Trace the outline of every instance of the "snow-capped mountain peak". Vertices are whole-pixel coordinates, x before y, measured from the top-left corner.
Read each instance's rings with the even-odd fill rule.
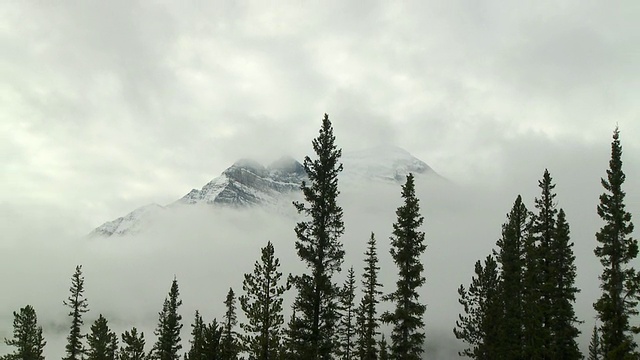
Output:
[[[275,161],[266,167],[252,159],[240,159],[200,189],[193,189],[181,198],[165,207],[155,204],[144,206],[122,217],[105,223],[93,231],[92,235],[106,236],[130,234],[142,231],[150,221],[164,211],[186,205],[201,204],[239,208],[250,206],[277,204],[280,199],[286,195],[298,192],[302,183],[307,177],[303,165],[292,157],[285,156]],[[437,175],[428,165],[401,148],[394,146],[381,146],[364,150],[344,153],[341,159],[344,169],[339,178],[347,187],[365,181],[379,181],[395,183],[402,183],[408,173]]]

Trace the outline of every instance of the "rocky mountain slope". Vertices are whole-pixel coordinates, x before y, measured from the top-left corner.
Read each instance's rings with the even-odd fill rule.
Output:
[[[193,189],[181,198],[166,206],[152,204],[141,207],[124,216],[105,223],[91,232],[90,236],[105,237],[132,234],[142,231],[157,215],[170,208],[186,205],[202,204],[240,208],[250,206],[268,206],[276,203],[283,196],[299,191],[302,181],[306,179],[306,174],[301,163],[290,157],[283,157],[266,167],[253,160],[243,159],[237,161],[218,176],[199,189]],[[385,146],[349,153],[345,153],[342,158],[344,170],[340,175],[340,181],[348,186],[357,184],[363,181],[381,181],[403,183],[406,175],[411,172],[419,176],[438,176],[428,165],[400,147]]]

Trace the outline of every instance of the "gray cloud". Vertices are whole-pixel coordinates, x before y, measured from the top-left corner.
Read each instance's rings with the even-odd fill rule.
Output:
[[[598,221],[594,211],[609,156],[610,134],[617,122],[621,127],[630,211],[637,215],[640,194],[634,193],[640,174],[637,98],[640,76],[636,70],[639,6],[622,0],[615,5],[571,1],[560,4],[457,1],[445,2],[366,3],[322,2],[268,6],[247,3],[197,2],[187,6],[163,2],[91,2],[51,4],[12,2],[0,4],[0,155],[0,227],[6,235],[0,247],[9,257],[29,264],[37,254],[50,260],[15,276],[21,280],[9,285],[15,294],[2,308],[15,310],[31,300],[50,329],[58,329],[68,278],[76,262],[86,262],[88,282],[109,290],[91,290],[96,312],[107,311],[119,325],[122,303],[110,295],[130,272],[142,275],[123,287],[139,296],[140,321],[152,328],[155,314],[176,271],[193,309],[222,297],[212,292],[229,284],[215,280],[215,286],[202,287],[196,262],[178,261],[175,267],[165,265],[170,257],[161,246],[174,248],[178,239],[182,261],[202,247],[214,255],[255,250],[255,245],[204,240],[212,226],[224,223],[202,221],[202,214],[175,222],[175,229],[135,243],[86,244],[76,239],[97,225],[151,202],[165,204],[206,183],[240,157],[254,157],[265,163],[286,153],[298,158],[311,153],[310,140],[316,136],[322,114],[327,112],[335,123],[337,142],[347,151],[389,142],[404,147],[458,185],[454,194],[445,191],[423,194],[430,245],[427,255],[430,332],[448,335],[456,311],[455,288],[469,280],[474,262],[490,250],[515,196],[521,192],[530,205],[537,192],[536,181],[547,167],[558,183],[558,198],[571,223],[578,255],[579,285],[584,289],[578,300],[579,316],[589,324],[599,266],[592,254]],[[350,250],[357,259],[371,229],[386,239],[398,198],[394,190],[372,189],[383,201],[368,203],[369,193],[345,194]],[[223,234],[230,239],[263,238],[267,216],[246,234],[224,227]],[[291,242],[290,224],[279,223],[268,235]],[[23,284],[50,286],[50,296],[42,298],[38,289]],[[208,277],[221,278],[218,267],[207,270]],[[461,217],[468,226],[447,226]],[[16,262],[4,265],[3,272],[12,273]],[[459,267],[451,268],[455,257],[460,256]],[[111,266],[113,261],[123,264],[119,270]],[[248,267],[256,255],[245,258]],[[65,342],[63,336],[49,344]]]

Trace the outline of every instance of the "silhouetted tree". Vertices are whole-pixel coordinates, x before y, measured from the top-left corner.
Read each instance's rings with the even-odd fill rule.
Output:
[[[589,345],[588,351],[588,356],[587,360],[600,360],[602,359],[600,346],[600,337],[598,333],[597,325],[594,325],[594,326],[591,339]]]
[[[496,360],[503,354],[500,345],[500,324],[503,313],[503,309],[499,291],[499,276],[496,262],[492,256],[487,256],[483,265],[480,260],[475,263],[475,274],[468,289],[461,285],[458,291],[460,297],[459,302],[463,307],[465,313],[460,315],[453,331],[457,339],[463,340],[469,346],[458,355],[480,360]]]
[[[162,310],[159,314],[159,319],[157,327],[154,333],[158,338],[152,349],[150,355],[151,358],[157,360],[178,360],[180,356],[178,353],[182,348],[180,333],[183,326],[181,323],[182,317],[178,312],[178,308],[183,304],[179,297],[179,291],[177,279],[174,278],[168,296],[164,301]]]
[[[550,314],[550,323],[552,336],[551,343],[551,355],[553,359],[579,360],[583,358],[578,346],[577,338],[580,333],[576,326],[578,322],[573,305],[576,300],[576,294],[580,291],[575,285],[576,272],[575,257],[572,248],[574,243],[570,241],[570,231],[564,210],[560,209],[557,216],[556,225],[550,251],[551,257],[550,264],[552,268],[553,282],[551,297],[552,308]]]
[[[382,317],[383,321],[393,325],[391,337],[391,355],[393,359],[412,360],[419,360],[423,351],[423,345],[425,340],[423,316],[427,306],[419,301],[418,288],[425,284],[426,280],[422,273],[424,268],[420,258],[426,248],[424,241],[425,234],[419,229],[425,219],[420,215],[419,202],[415,194],[414,178],[412,173],[406,177],[406,182],[402,187],[402,197],[405,203],[396,210],[397,220],[393,225],[393,235],[391,239],[391,255],[398,268],[399,279],[396,283],[396,290],[385,296],[385,300],[393,302],[395,306],[394,312],[385,312]]]
[[[235,294],[232,288],[230,288],[224,302],[226,309],[224,320],[225,321],[221,339],[221,352],[223,360],[236,360],[240,351],[240,347],[238,342],[237,335],[234,329],[237,324],[236,305],[236,301]]]
[[[117,344],[117,335],[109,329],[107,320],[100,314],[98,318],[91,327],[91,332],[87,335],[87,340],[89,347],[87,353],[88,360],[116,360]]]
[[[367,243],[367,249],[365,253],[365,264],[362,281],[363,297],[361,303],[361,308],[359,316],[362,316],[362,325],[360,329],[359,338],[360,355],[362,360],[376,360],[378,353],[376,338],[379,334],[378,329],[380,325],[377,313],[377,305],[379,304],[382,293],[380,289],[382,285],[378,281],[378,275],[380,268],[378,264],[377,247],[374,233],[372,233]]]
[[[308,178],[308,184],[305,180],[300,186],[306,202],[294,202],[295,208],[309,219],[296,224],[295,230],[298,240],[295,245],[299,258],[309,267],[309,273],[296,276],[294,280],[298,293],[293,305],[298,315],[291,324],[290,334],[296,337],[289,344],[296,347],[290,351],[305,360],[331,359],[335,355],[336,347],[335,327],[339,318],[338,304],[340,292],[339,286],[333,281],[333,275],[341,271],[344,255],[344,250],[339,238],[344,233],[343,214],[342,208],[337,204],[338,188],[338,175],[342,170],[342,164],[338,163],[342,151],[336,147],[331,122],[325,113],[319,135],[312,143],[317,159],[305,158],[303,165]]]
[[[265,360],[277,358],[282,344],[284,318],[282,314],[283,308],[283,295],[290,287],[289,283],[281,284],[282,273],[278,270],[281,262],[275,256],[273,244],[269,241],[261,251],[262,255],[260,261],[256,261],[253,273],[244,274],[243,289],[246,293],[239,298],[241,307],[247,319],[247,323],[243,323],[239,326],[246,332],[242,337],[244,350],[248,352],[250,360]]]
[[[18,312],[13,312],[14,317],[13,326],[13,339],[4,339],[5,345],[15,347],[14,352],[1,357],[2,360],[44,360],[44,356],[43,351],[46,344],[42,334],[42,327],[38,326],[36,313],[34,309],[31,305],[27,305]]]
[[[353,267],[351,267],[348,272],[347,278],[343,286],[340,303],[342,312],[342,314],[337,332],[338,332],[339,343],[338,354],[340,359],[350,360],[356,357],[355,350],[356,340],[355,342],[356,311],[354,302],[355,298],[356,281]]]
[[[524,306],[525,296],[524,291],[525,245],[530,237],[531,215],[524,204],[519,194],[507,216],[507,222],[502,225],[502,236],[497,242],[498,250],[493,252],[500,267],[500,283],[499,287],[500,301],[503,308],[503,315],[498,328],[500,332],[502,358],[506,360],[518,360],[523,358],[524,336],[523,332],[524,316]]]
[[[144,333],[142,332],[138,334],[137,328],[133,327],[130,331],[126,331],[121,335],[122,345],[124,345],[120,347],[119,356],[120,360],[146,360],[145,348],[145,344]]]
[[[594,308],[601,323],[600,333],[601,337],[601,348],[605,359],[626,359],[638,356],[635,350],[637,346],[632,334],[638,333],[639,328],[630,326],[629,317],[638,314],[637,306],[640,293],[640,276],[630,263],[638,256],[638,241],[630,237],[634,228],[631,218],[631,214],[625,210],[625,192],[621,189],[626,177],[622,169],[622,149],[619,137],[619,129],[615,128],[611,149],[611,157],[607,174],[607,179],[600,179],[605,191],[600,197],[600,203],[597,208],[598,214],[606,224],[596,233],[596,239],[599,244],[594,251],[604,268],[600,278],[601,282],[602,296],[594,303]]]
[[[70,328],[70,332],[67,338],[67,343],[65,347],[66,355],[62,360],[81,360],[85,352],[82,340],[85,335],[82,334],[81,329],[83,324],[82,315],[88,311],[88,303],[86,298],[84,298],[84,278],[82,275],[82,266],[78,264],[72,277],[72,284],[70,288],[70,295],[68,299],[62,303],[71,309],[69,315],[72,319]]]

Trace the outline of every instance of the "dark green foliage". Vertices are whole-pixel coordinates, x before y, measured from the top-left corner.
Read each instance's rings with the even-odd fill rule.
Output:
[[[543,295],[541,285],[542,279],[541,262],[539,259],[539,253],[535,238],[530,231],[523,232],[524,238],[524,264],[522,294],[522,327],[523,331],[522,350],[522,355],[524,359],[543,359],[546,354],[545,341],[549,341],[545,335],[544,325],[545,319],[545,309],[544,304],[541,300]],[[509,301],[509,297],[504,297],[505,301]]]
[[[607,174],[607,179],[600,179],[605,191],[600,197],[600,203],[597,208],[598,214],[606,224],[595,234],[598,244],[594,251],[604,268],[600,276],[602,293],[601,297],[594,303],[594,308],[601,323],[601,347],[605,359],[624,359],[635,358],[637,345],[634,340],[632,333],[638,333],[639,329],[630,325],[629,318],[638,314],[637,306],[640,293],[640,276],[631,264],[638,254],[638,241],[630,237],[633,231],[634,227],[631,221],[631,214],[625,210],[624,200],[625,196],[622,186],[625,180],[625,175],[622,169],[622,149],[619,138],[619,131],[616,127],[611,146],[611,157]]]
[[[159,321],[156,329],[154,333],[158,339],[151,350],[150,357],[157,360],[178,360],[179,356],[178,352],[182,349],[180,333],[183,326],[181,323],[182,317],[178,312],[178,308],[183,304],[179,297],[178,281],[174,277],[168,296],[164,301],[162,310],[159,314]]]
[[[555,200],[556,194],[552,191],[555,187],[548,171],[545,169],[542,180],[538,182],[541,192],[541,196],[535,199],[535,207],[537,211],[533,219],[532,234],[535,241],[534,245],[531,249],[529,263],[536,262],[537,274],[537,281],[528,285],[537,285],[536,291],[539,295],[537,303],[541,324],[535,335],[539,342],[541,359],[549,359],[554,356],[551,348],[554,299],[553,295],[556,282],[551,249],[554,238],[556,216],[557,212]]]
[[[379,360],[388,360],[390,359],[388,351],[388,346],[384,334],[383,334],[379,343]]]
[[[551,355],[553,359],[582,360],[582,355],[578,347],[577,338],[580,332],[575,326],[578,322],[573,306],[576,300],[576,294],[580,291],[574,286],[576,275],[575,256],[572,249],[574,244],[570,240],[570,233],[564,210],[560,209],[557,216],[556,226],[551,247],[551,270],[553,286],[551,296],[552,309],[550,313],[551,341]]]
[[[283,295],[290,287],[289,283],[281,284],[282,273],[278,271],[280,264],[279,259],[275,257],[273,244],[269,241],[262,251],[260,262],[256,261],[253,273],[244,275],[243,288],[246,294],[239,298],[241,307],[248,321],[239,326],[247,333],[242,337],[244,350],[248,352],[250,360],[258,360],[277,359],[282,343],[284,318],[282,314],[283,308]]]
[[[222,326],[214,319],[210,325],[205,326],[203,333],[203,350],[204,358],[208,360],[222,360],[221,338],[224,330]]]
[[[355,285],[355,275],[353,267],[351,267],[348,272],[347,278],[343,286],[340,303],[342,314],[338,329],[338,335],[339,347],[337,352],[340,359],[348,360],[355,359],[356,356],[355,351],[356,340],[355,342],[356,311],[354,303],[356,286]]]
[[[43,350],[46,344],[42,334],[42,327],[38,326],[36,313],[34,309],[31,305],[27,305],[20,309],[18,313],[13,312],[14,317],[13,326],[13,339],[4,339],[5,345],[16,347],[15,351],[0,358],[3,360],[44,360]]]
[[[397,289],[383,298],[395,304],[395,311],[384,313],[382,318],[384,322],[393,324],[393,328],[391,336],[391,355],[393,359],[414,360],[420,360],[425,338],[423,316],[427,306],[419,302],[419,295],[417,291],[426,281],[422,273],[424,268],[420,258],[426,248],[424,241],[425,233],[419,230],[424,220],[420,213],[418,199],[415,194],[413,174],[409,174],[406,179],[406,183],[402,187],[402,197],[405,203],[396,210],[397,222],[393,224],[393,233],[390,252],[393,259],[398,268],[399,278],[396,283]]]
[[[109,329],[107,320],[100,314],[98,318],[91,327],[91,331],[87,336],[87,340],[89,348],[87,352],[87,360],[116,360],[117,344],[118,340],[116,334]]]
[[[574,244],[570,241],[569,228],[564,211],[556,208],[554,184],[548,170],[545,170],[543,177],[539,182],[541,193],[540,197],[535,199],[535,206],[538,212],[534,217],[532,228],[532,242],[527,242],[527,282],[524,287],[531,296],[530,300],[538,299],[534,302],[528,301],[526,310],[534,317],[532,322],[526,321],[537,326],[530,327],[527,336],[536,340],[535,350],[542,359],[558,359],[577,360],[582,358],[576,340],[579,332],[575,326],[578,322],[573,307],[578,289],[574,286],[576,274],[575,259],[572,248]]]
[[[67,337],[67,343],[65,347],[66,355],[63,360],[80,360],[83,356],[85,352],[82,342],[84,336],[81,332],[81,327],[83,324],[82,315],[88,311],[88,303],[86,298],[84,298],[84,278],[82,275],[82,266],[78,264],[72,277],[72,284],[70,288],[70,297],[62,303],[71,309],[69,315],[72,319],[69,335]]]
[[[377,308],[382,291],[380,291],[381,285],[378,281],[378,276],[379,270],[375,235],[371,233],[367,249],[365,253],[365,264],[362,281],[363,295],[358,316],[363,318],[359,322],[363,323],[359,327],[359,353],[362,360],[376,360],[378,352],[376,344],[376,338],[379,333],[378,329],[380,325],[377,313]]]
[[[494,252],[497,262],[501,267],[499,292],[503,308],[503,317],[500,322],[502,358],[506,360],[514,360],[522,358],[524,339],[523,331],[525,294],[523,289],[524,285],[525,251],[525,245],[530,237],[531,215],[519,195],[507,216],[507,221],[502,227],[502,236],[497,243],[498,250]]]
[[[237,335],[234,329],[237,324],[236,305],[236,301],[235,294],[232,288],[230,288],[228,293],[224,302],[226,309],[224,318],[225,322],[220,343],[221,341],[221,352],[223,360],[236,360],[240,351],[240,346],[238,342]]]
[[[591,339],[589,344],[587,360],[600,360],[602,359],[600,346],[600,337],[598,333],[598,329],[596,324],[594,326]]]
[[[119,352],[119,360],[142,360],[146,359],[145,349],[145,343],[144,334],[142,331],[139,335],[137,330],[134,326],[130,331],[126,331],[121,335],[122,345]]]
[[[337,204],[338,188],[338,175],[342,170],[342,164],[338,163],[342,151],[336,147],[331,123],[325,114],[319,134],[311,143],[318,158],[313,160],[307,156],[303,163],[309,182],[303,182],[301,188],[306,202],[294,202],[297,211],[309,219],[296,224],[295,230],[298,240],[295,245],[299,257],[308,267],[310,273],[299,275],[294,278],[298,293],[293,305],[298,315],[291,324],[291,334],[297,338],[289,342],[296,348],[291,351],[304,360],[329,359],[336,353],[335,327],[339,318],[338,300],[340,295],[339,286],[332,281],[333,274],[341,271],[344,255],[344,250],[339,238],[344,233],[343,214],[342,208]]]
[[[502,352],[500,348],[500,324],[502,316],[502,305],[499,290],[499,277],[496,262],[492,256],[487,256],[483,265],[479,260],[475,265],[475,274],[468,289],[461,285],[458,291],[460,296],[459,303],[464,307],[464,315],[460,314],[453,331],[457,339],[462,340],[470,347],[459,353],[460,356],[466,356],[474,359],[491,360],[498,359]]]
[[[354,327],[356,339],[355,342],[355,356],[359,359],[365,359],[366,348],[365,343],[365,337],[366,331],[365,322],[366,308],[364,302],[364,298],[362,298],[358,306],[355,310],[355,325]],[[374,341],[374,346],[376,345]]]
[[[192,328],[190,344],[190,348],[185,357],[185,360],[206,360],[204,352],[205,346],[205,339],[204,341],[206,327],[200,314],[198,310],[196,310],[193,323],[191,326]]]

